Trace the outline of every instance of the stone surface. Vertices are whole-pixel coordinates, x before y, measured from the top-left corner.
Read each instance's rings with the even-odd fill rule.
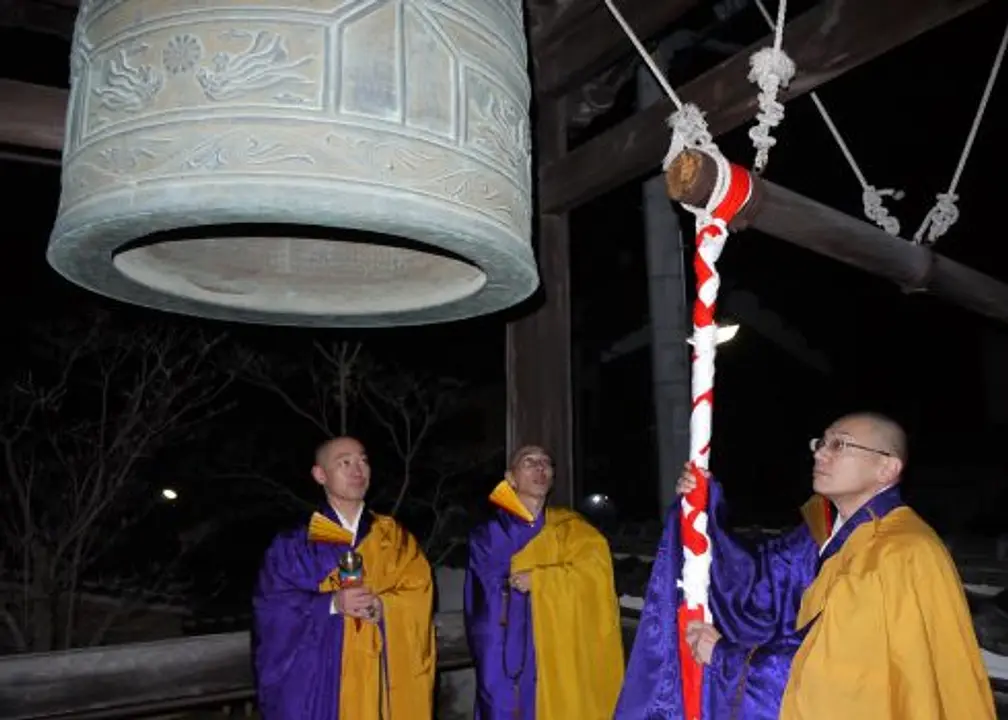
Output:
[[[83,0],[71,51],[71,82],[60,207],[49,250],[49,263],[71,280],[95,291],[134,303],[196,315],[254,322],[315,326],[366,326],[436,322],[496,311],[526,298],[539,284],[531,244],[529,86],[521,0]]]

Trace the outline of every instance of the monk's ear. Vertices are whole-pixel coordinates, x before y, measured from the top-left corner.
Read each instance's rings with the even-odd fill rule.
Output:
[[[882,466],[884,476],[882,479],[884,484],[888,485],[897,481],[901,476],[903,469],[903,463],[898,457],[886,457]]]
[[[326,479],[325,473],[322,467],[316,464],[311,469],[311,474],[313,479],[320,485],[325,485]]]
[[[517,484],[513,474],[510,470],[505,473],[505,479],[508,484],[514,489],[516,489]]]

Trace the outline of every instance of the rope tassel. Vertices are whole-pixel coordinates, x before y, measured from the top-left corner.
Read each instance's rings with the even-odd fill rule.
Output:
[[[925,218],[921,227],[915,234],[914,239],[915,244],[926,242],[931,245],[947,233],[950,228],[958,221],[959,215],[957,204],[959,196],[951,191],[947,193],[941,193],[936,196],[936,203],[929,211]]]
[[[754,162],[754,171],[760,173],[764,170],[769,158],[769,150],[778,142],[771,134],[771,130],[779,125],[784,119],[784,106],[778,99],[779,90],[788,86],[796,71],[796,65],[785,52],[778,48],[762,48],[753,55],[750,61],[751,67],[748,79],[760,88],[758,95],[759,112],[756,117],[758,124],[750,129],[748,134],[757,152]]]
[[[873,186],[865,184],[862,195],[863,209],[865,217],[873,222],[890,235],[899,236],[900,230],[900,224],[898,219],[890,214],[888,210],[884,205],[884,197],[891,197],[897,201],[902,200],[904,196],[904,191],[893,189],[878,189]]]
[[[932,244],[946,234],[959,218],[957,203],[959,197],[956,192],[983,118],[1008,47],[1008,26],[1006,26],[980,102],[951,182],[946,192],[937,194],[935,203],[914,235],[913,240],[915,244],[927,243]]]
[[[783,88],[787,88],[796,71],[795,62],[782,50],[783,32],[786,13],[786,0],[779,0],[777,19],[774,28],[774,43],[772,47],[762,48],[751,56],[748,79],[759,87],[758,99],[759,111],[756,116],[757,125],[751,128],[748,133],[756,152],[754,163],[754,172],[758,174],[764,170],[769,158],[769,151],[777,142],[770,132],[784,120],[784,105],[778,101],[778,93]],[[760,6],[761,11],[766,11]]]

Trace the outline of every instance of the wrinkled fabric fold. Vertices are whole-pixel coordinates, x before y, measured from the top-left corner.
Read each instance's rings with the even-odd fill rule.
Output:
[[[491,521],[475,529],[470,538],[470,559],[465,588],[465,615],[467,632],[476,667],[477,691],[475,714],[476,720],[568,720],[610,720],[622,677],[623,659],[618,602],[615,592],[611,556],[606,539],[574,512],[549,507],[532,525],[499,510]],[[508,588],[510,574],[529,572],[530,592],[524,595]]]
[[[331,595],[318,593],[318,586],[335,565],[335,557],[327,564],[329,552],[316,553],[310,548],[304,530],[279,536],[268,549],[256,586],[253,599],[254,625],[252,637],[254,662],[260,710],[265,720],[332,720],[338,717],[339,707],[344,619],[330,614]]]
[[[896,487],[875,497],[848,520],[824,550],[822,568],[803,598],[798,624],[808,628],[808,636],[795,655],[780,714],[781,720],[848,720],[855,717],[876,720],[994,720],[995,712],[990,683],[980,654],[963,588],[953,561],[938,535],[903,503]]]
[[[546,518],[541,514],[531,525],[501,510],[497,510],[490,521],[474,529],[469,538],[469,560],[464,589],[464,614],[468,643],[473,656],[477,678],[474,720],[535,720],[536,665],[534,640],[531,622],[531,601],[528,595],[512,589],[509,584],[512,557],[527,545],[543,528]]]
[[[511,561],[511,573],[529,572],[537,673],[535,720],[611,720],[623,677],[624,661],[618,599],[615,592],[611,553],[605,537],[574,512],[559,508],[548,508],[545,526]]]
[[[712,720],[737,714],[737,718],[771,718],[773,710],[763,710],[767,698],[776,697],[778,706],[787,682],[790,659],[801,640],[796,634],[795,623],[803,592],[816,574],[819,546],[805,523],[787,534],[753,547],[741,542],[724,527],[725,504],[720,484],[710,479],[707,530],[712,542],[710,608],[715,624],[724,637],[718,664],[705,667],[703,706],[705,719]],[[679,531],[679,501],[670,508],[654,563],[627,672],[614,717],[619,720],[679,720],[683,715],[681,680],[676,611],[682,599],[677,583],[682,572],[682,549]]]
[[[398,720],[431,718],[432,709],[435,654],[432,620],[433,583],[429,566],[412,536],[391,518],[364,512],[354,545],[364,560],[365,584],[381,598],[384,610],[381,624],[351,621],[331,612],[331,592],[323,591],[348,545],[309,541],[306,528],[280,534],[267,551],[254,593],[253,654],[260,708],[265,720],[334,720],[341,718]],[[387,659],[387,688],[379,682],[382,656]],[[322,512],[338,522],[330,507]]]

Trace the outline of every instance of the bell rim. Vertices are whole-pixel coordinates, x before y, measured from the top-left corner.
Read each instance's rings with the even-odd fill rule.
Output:
[[[252,214],[240,189],[264,184],[259,179],[218,178],[188,183],[185,193],[167,194],[161,183],[102,193],[91,199],[60,210],[47,249],[48,264],[67,280],[97,294],[136,305],[189,316],[251,324],[319,328],[360,328],[436,324],[492,314],[523,302],[538,289],[539,279],[532,247],[498,222],[464,213],[447,201],[403,191],[390,198],[387,186],[377,198],[378,188],[333,188],[331,184],[308,183],[296,188],[285,178],[282,193],[267,194]],[[440,304],[388,312],[320,313],[280,312],[216,303],[170,293],[133,280],[115,266],[115,256],[126,246],[157,233],[224,223],[186,223],[211,206],[219,219],[233,219],[249,224],[279,224],[336,230],[373,230],[352,218],[334,211],[319,216],[317,208],[334,208],[333,197],[339,197],[344,207],[378,200],[394,204],[398,219],[390,225],[391,234],[460,258],[483,273],[486,279],[475,292]],[[203,193],[216,187],[227,191],[210,205]],[[313,217],[306,223],[298,213],[300,208]],[[144,223],[144,231],[136,233],[136,223]],[[107,215],[108,207],[119,208],[115,214]]]

